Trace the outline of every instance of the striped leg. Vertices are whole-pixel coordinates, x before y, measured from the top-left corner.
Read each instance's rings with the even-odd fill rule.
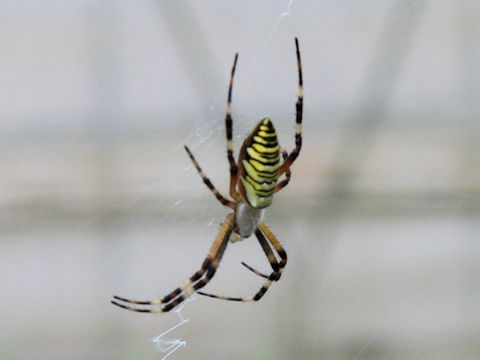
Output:
[[[275,193],[281,190],[286,186],[287,186],[291,178],[291,172],[289,168],[288,168],[285,173],[285,179],[278,183],[276,186],[274,191]],[[288,153],[284,150],[282,150],[282,152],[283,160],[286,161],[288,157]]]
[[[227,246],[229,239],[234,227],[234,213],[228,215],[225,221],[221,226],[216,238],[209,252],[200,269],[183,284],[161,299],[149,301],[144,301],[132,300],[115,296],[111,303],[122,308],[132,311],[146,313],[158,313],[167,312],[176,307],[192,294],[206,285],[214,276]],[[134,305],[142,305],[139,307]]]
[[[185,145],[185,149],[198,172],[206,186],[210,189],[217,199],[218,200],[223,204],[221,205],[227,206],[233,209],[235,208],[235,203],[222,196],[209,179],[204,173],[194,156],[188,147]]]
[[[298,40],[299,39],[295,38],[296,51],[298,72],[299,85],[298,90],[298,96],[296,104],[296,118],[295,141],[295,146],[294,150],[290,153],[287,159],[280,168],[279,173],[280,175],[286,172],[297,158],[300,152],[302,144],[302,129],[303,107],[303,80],[301,59],[299,45]]]
[[[261,288],[254,296],[248,297],[230,297],[211,294],[199,291],[198,294],[223,300],[247,302],[260,300],[268,290],[273,281],[277,281],[280,279],[283,269],[286,265],[287,261],[287,254],[275,236],[267,226],[263,222],[256,231],[255,234],[266,255],[273,270],[273,272],[268,276],[258,271],[246,264],[242,262],[242,264],[259,276],[266,278],[266,280]],[[269,240],[270,242],[280,257],[280,262],[278,262],[268,242]]]
[[[280,243],[279,241],[267,225],[263,222],[259,224],[259,229],[265,236],[269,242],[273,247],[281,259],[279,263],[279,271],[283,271],[281,270],[286,266],[288,258],[287,259],[287,254],[283,247]]]
[[[233,152],[233,143],[232,136],[233,132],[232,117],[232,93],[234,76],[237,62],[238,58],[238,52],[235,56],[234,61],[231,72],[229,83],[228,93],[226,114],[225,121],[226,130],[227,146],[227,157],[229,162],[230,170],[230,195],[234,200],[238,200],[240,196],[236,189],[238,170],[234,157]]]
[[[269,277],[269,275],[264,274],[244,262],[241,262],[241,264],[247,268],[247,269],[251,271],[257,275],[266,279],[270,278]]]
[[[273,233],[268,227],[265,223],[261,223],[257,231],[264,234],[266,238],[276,251],[280,258],[280,262],[278,264],[278,270],[275,270],[272,265],[274,272],[272,272],[258,292],[253,296],[253,301],[257,301],[261,299],[268,290],[273,281],[278,281],[280,278],[284,268],[287,263],[287,254],[286,252],[276,237]],[[256,273],[259,273],[254,268],[248,267],[249,268]],[[262,239],[266,242],[265,238]]]

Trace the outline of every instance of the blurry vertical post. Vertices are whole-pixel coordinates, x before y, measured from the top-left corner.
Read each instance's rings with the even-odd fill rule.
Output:
[[[157,348],[161,353],[166,354],[161,360],[164,360],[170,355],[177,350],[182,347],[186,347],[187,343],[185,340],[179,339],[164,339],[164,335],[165,336],[172,331],[190,321],[188,319],[184,318],[181,313],[184,306],[189,302],[195,300],[195,298],[189,298],[180,306],[174,311],[180,319],[180,322],[162,333],[154,338],[152,340]]]

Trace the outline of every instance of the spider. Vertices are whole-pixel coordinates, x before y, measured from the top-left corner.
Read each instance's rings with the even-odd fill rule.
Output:
[[[156,314],[170,311],[195,292],[202,295],[218,299],[247,302],[260,300],[274,281],[278,281],[287,262],[287,253],[275,236],[263,220],[266,209],[272,203],[273,195],[282,189],[289,183],[291,176],[290,168],[299,155],[302,144],[303,83],[301,60],[298,39],[295,40],[298,75],[298,95],[296,106],[295,148],[289,153],[280,149],[275,128],[270,118],[264,116],[243,143],[239,155],[238,163],[235,162],[232,138],[232,92],[234,76],[239,53],[235,54],[229,82],[225,122],[226,128],[227,154],[230,170],[230,199],[221,195],[203,171],[189,148],[185,146],[186,151],[203,181],[221,204],[233,210],[221,225],[213,244],[200,269],[196,272],[179,287],[160,299],[149,301],[132,300],[117,296],[111,302],[115,305],[131,311]],[[226,249],[228,242],[235,242],[250,237],[254,233],[273,270],[269,275],[261,273],[242,261],[242,265],[265,280],[262,287],[251,297],[230,297],[211,294],[200,291],[214,276]],[[278,181],[283,174],[285,179]]]

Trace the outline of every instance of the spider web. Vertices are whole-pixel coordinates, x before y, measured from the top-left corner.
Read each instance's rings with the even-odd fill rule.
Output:
[[[225,156],[225,128],[224,119],[226,107],[226,94],[227,82],[217,80],[218,91],[212,90],[210,97],[205,96],[203,91],[198,91],[199,97],[211,105],[204,108],[203,120],[195,123],[194,131],[169,146],[169,153],[175,160],[170,164],[165,177],[159,182],[153,182],[145,185],[139,189],[140,194],[149,191],[149,187],[159,187],[163,183],[175,181],[174,174],[178,173],[178,166],[182,167],[179,173],[188,180],[181,186],[185,188],[192,187],[195,193],[208,193],[209,203],[203,206],[203,210],[199,215],[192,214],[187,221],[182,215],[189,205],[186,200],[173,200],[167,194],[156,200],[156,204],[170,202],[163,214],[161,222],[155,224],[159,227],[186,221],[192,224],[204,223],[207,228],[209,233],[217,231],[219,219],[223,221],[225,211],[203,185],[194,167],[184,152],[183,146],[187,144],[191,149],[205,172],[223,194],[228,194],[228,163]],[[194,299],[189,298],[173,311],[180,321],[152,339],[158,351],[164,355],[163,360],[182,348],[186,348],[188,341],[178,338],[169,338],[173,333],[190,321],[181,314],[184,307]],[[235,119],[233,139],[237,157],[239,147],[245,135],[252,125],[252,121],[242,122],[242,112],[241,105],[234,104]],[[288,0],[274,24],[262,51],[265,56],[271,43],[282,23],[292,12],[294,0]],[[206,249],[200,246],[198,251],[194,249],[190,249],[195,258],[192,262],[196,263]],[[259,63],[258,56],[260,51],[256,51],[252,63]],[[282,126],[291,128],[295,117],[291,116],[290,123]],[[293,97],[287,107],[292,108],[295,98]],[[180,229],[176,237],[181,238],[184,230]],[[155,212],[157,205],[152,204],[151,212]],[[296,74],[296,68],[292,67],[293,79]],[[238,97],[238,89],[234,91],[234,97]],[[291,58],[295,59],[292,45]],[[296,94],[297,89],[293,86],[292,93]],[[228,67],[221,72],[228,73]],[[197,72],[192,72],[192,76],[197,76]],[[293,138],[293,131],[288,134]],[[250,100],[250,96],[242,95]],[[256,87],[260,86],[257,80]],[[205,223],[205,219],[216,219],[209,220]],[[139,195],[140,200],[144,195]],[[193,197],[199,196],[193,193]],[[213,78],[217,77],[212,73]],[[179,32],[174,35],[178,36]]]
[[[187,347],[187,340],[175,339],[169,340],[164,338],[167,334],[190,321],[184,318],[181,313],[182,310],[186,304],[195,299],[196,298],[189,298],[174,311],[181,321],[159,335],[152,340],[161,353],[168,353],[161,359],[164,360],[170,355],[182,347]],[[208,124],[206,128],[198,128],[195,137],[189,136],[184,140],[187,142],[195,139],[198,144],[202,144],[209,139],[210,139],[213,134],[219,133],[212,128],[208,129]],[[269,37],[268,42],[272,41],[272,40],[280,25],[283,19],[291,14],[294,0],[288,0],[287,9],[281,13],[277,20]],[[237,143],[241,142],[241,135],[234,135],[234,139]],[[221,133],[223,138],[223,121],[221,125],[222,130]],[[209,110],[215,110],[214,106],[210,106]],[[213,223],[209,221],[208,225],[212,225]],[[176,148],[177,149],[181,148],[179,144]]]
[[[165,294],[197,269],[226,213],[204,186],[182,148],[187,143],[216,187],[226,195],[228,187],[224,121],[227,77],[235,51],[241,53],[234,94],[234,139],[236,154],[246,132],[265,114],[275,121],[282,145],[292,150],[293,105],[296,89],[292,40],[297,35],[303,46],[306,100],[304,149],[294,169],[292,184],[269,211],[268,218],[292,258],[276,294],[253,306],[223,303],[214,309],[215,317],[236,315],[236,327],[223,321],[232,333],[221,342],[236,341],[235,349],[252,351],[241,358],[394,358],[478,358],[478,277],[479,271],[478,212],[479,155],[478,5],[470,0],[451,2],[416,0],[387,2],[347,0],[239,2],[152,1],[128,2],[78,0],[38,7],[37,2],[9,3],[2,12],[2,82],[7,85],[2,98],[2,199],[0,269],[4,294],[0,342],[1,358],[37,358],[39,352],[50,358],[97,358],[109,350],[108,358],[151,350],[155,357],[187,357],[195,341],[182,335],[188,331],[208,346],[215,341],[208,334],[225,334],[207,311],[198,311],[199,320],[188,322],[181,312],[152,316],[129,313],[107,303],[112,294],[152,299]],[[231,296],[258,284],[249,275],[230,272],[243,260],[261,268],[264,258],[244,248],[246,241],[229,248],[221,269],[209,286]],[[217,305],[202,298],[182,311]],[[154,346],[145,340],[162,331]]]
[[[161,359],[164,360],[176,351],[183,347],[187,347],[187,341],[178,338],[174,339],[169,339],[164,337],[172,331],[189,322],[189,319],[183,317],[181,312],[186,305],[190,302],[195,300],[194,296],[186,299],[183,303],[174,310],[174,312],[179,318],[180,322],[160,334],[154,338],[152,340],[159,352],[166,355]]]

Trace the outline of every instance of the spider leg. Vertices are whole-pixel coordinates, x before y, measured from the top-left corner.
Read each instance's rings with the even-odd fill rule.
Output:
[[[260,272],[242,261],[242,265],[243,265],[256,274],[260,276],[268,279],[268,278],[272,277],[274,281],[278,281],[280,279],[283,269],[286,265],[287,261],[287,255],[285,251],[278,240],[273,233],[268,227],[265,223],[260,223],[259,227],[262,232],[259,232],[261,236],[265,235],[268,240],[273,246],[280,258],[280,262],[278,264],[278,268],[277,272],[273,266],[274,272],[269,275],[268,276]],[[264,242],[267,243],[264,236],[262,240],[259,236],[260,243]],[[264,247],[264,252],[266,247],[263,245],[261,246]],[[275,271],[277,274],[275,279]],[[269,256],[266,251],[267,257]]]
[[[280,279],[283,269],[286,265],[287,261],[287,255],[280,243],[270,229],[263,222],[256,231],[255,234],[267,257],[273,270],[273,272],[268,276],[259,272],[245,263],[242,264],[259,276],[266,278],[266,280],[258,292],[253,295],[255,296],[245,297],[230,297],[212,294],[199,291],[198,294],[214,298],[223,300],[247,302],[260,300],[266,293],[273,282]],[[280,258],[280,262],[278,262],[269,244],[270,243],[278,254]]]
[[[158,313],[167,312],[176,307],[192,294],[206,285],[214,276],[222,258],[228,243],[229,239],[234,227],[234,213],[228,215],[225,221],[221,226],[216,238],[207,256],[202,265],[201,269],[196,272],[186,281],[182,285],[171,292],[161,299],[146,301],[133,300],[117,296],[110,302],[119,307],[132,311],[146,313]],[[135,306],[140,304],[142,307]]]
[[[279,274],[279,264],[268,242],[262,232],[258,228],[255,232],[255,234],[273,270],[274,271],[270,275],[266,275],[262,273],[250,266],[243,262],[242,265],[243,265],[256,274],[267,279],[273,278],[273,280],[276,280],[273,274]]]
[[[251,271],[257,275],[266,279],[271,279],[276,281],[280,279],[281,273],[280,268],[276,258],[272,251],[272,250],[264,236],[258,229],[256,235],[256,236],[266,255],[269,261],[274,272],[269,275],[262,273],[244,262],[241,262],[241,264]]]
[[[225,121],[227,144],[227,157],[229,162],[230,170],[230,194],[233,199],[236,200],[240,199],[240,196],[236,189],[238,170],[233,153],[233,146],[232,135],[233,131],[232,118],[232,95],[233,83],[237,61],[238,59],[238,52],[235,56],[233,65],[231,71],[228,90],[227,104]]]
[[[247,268],[247,269],[251,271],[257,275],[266,279],[270,278],[268,277],[270,276],[260,272],[244,262],[241,262],[241,264]]]
[[[264,223],[260,223],[258,227],[259,227],[259,229],[265,236],[268,241],[273,247],[280,258],[279,267],[279,271],[280,273],[285,266],[286,266],[288,258],[285,250],[269,227]]]
[[[233,209],[235,208],[235,203],[229,200],[220,194],[220,193],[215,187],[210,180],[204,173],[194,156],[190,149],[185,145],[184,147],[188,155],[193,163],[199,174],[205,184],[220,202],[222,205],[227,206]]]
[[[285,173],[285,179],[278,183],[276,186],[274,191],[275,193],[281,190],[286,186],[287,186],[291,178],[291,173],[290,168],[288,168]],[[284,161],[286,161],[288,157],[288,153],[284,150],[282,150],[282,156]]]
[[[298,96],[296,104],[296,117],[295,140],[295,146],[294,150],[290,153],[287,159],[280,168],[279,173],[280,175],[286,172],[296,159],[300,152],[302,144],[302,129],[303,107],[303,83],[302,66],[299,45],[298,40],[299,39],[295,38],[296,51],[299,83],[298,86]]]

